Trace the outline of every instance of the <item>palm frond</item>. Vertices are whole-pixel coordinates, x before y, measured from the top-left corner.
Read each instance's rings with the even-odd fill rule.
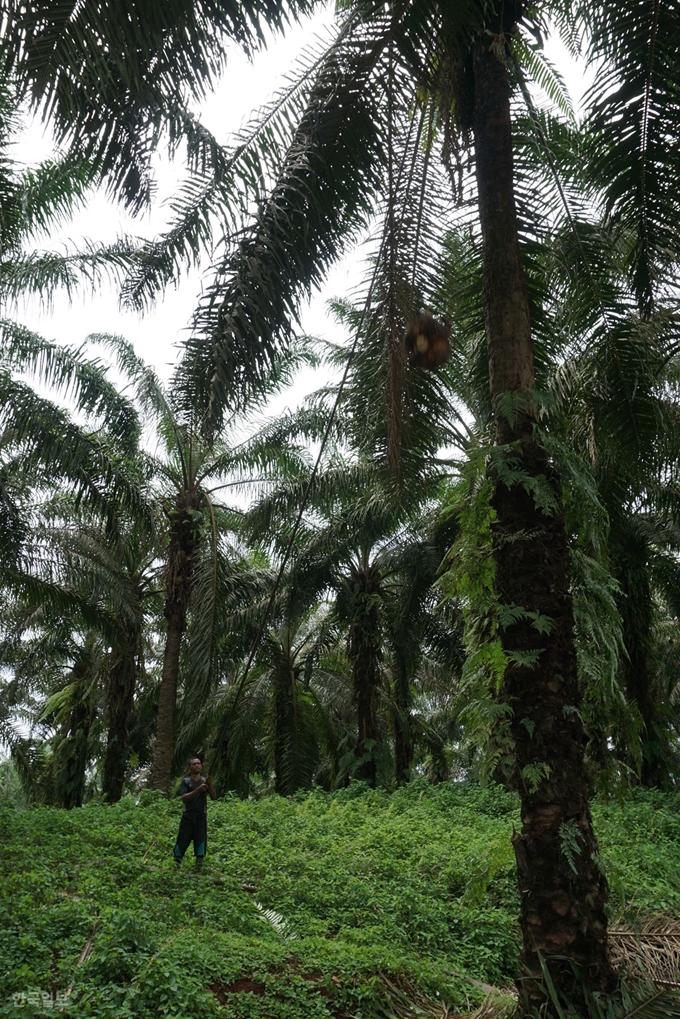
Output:
[[[147,0],[137,2],[128,18],[113,2],[80,5],[72,0],[42,0],[28,8],[12,0],[2,0],[4,36],[2,72],[15,82],[21,95],[53,125],[57,143],[76,143],[81,153],[108,178],[109,185],[136,212],[148,201],[152,189],[150,159],[163,128],[176,144],[177,122],[166,119],[165,111],[201,98],[225,67],[227,40],[233,40],[251,53],[264,42],[264,27],[280,32],[288,19],[305,15],[313,9],[308,0],[254,0],[225,6],[208,0],[188,4],[187,0],[169,0],[161,10]]]
[[[587,29],[589,42],[587,57],[600,66],[596,81],[585,100],[590,110],[585,123],[590,136],[588,168],[595,192],[603,196],[604,209],[613,224],[632,232],[635,238],[628,262],[630,278],[641,311],[648,314],[666,281],[673,279],[678,258],[677,241],[672,226],[678,216],[678,139],[680,135],[680,97],[676,67],[679,28],[675,8],[654,0],[638,3],[607,3],[595,5],[577,4],[578,15]]]
[[[104,245],[89,241],[81,242],[77,251],[63,253],[56,251],[36,251],[14,255],[11,261],[4,261],[0,267],[0,291],[6,300],[14,302],[28,295],[36,296],[49,308],[56,290],[64,291],[71,301],[76,292],[84,287],[95,292],[103,282],[117,284],[130,262],[137,246],[129,240],[122,239],[112,244]]]
[[[198,311],[184,366],[189,386],[207,412],[208,427],[214,429],[227,409],[239,407],[245,393],[261,387],[272,367],[277,351],[290,344],[301,298],[319,284],[327,267],[337,258],[348,236],[356,236],[371,210],[371,198],[379,189],[385,144],[381,108],[371,83],[385,50],[390,22],[379,19],[352,31],[337,48],[333,46],[315,74],[307,106],[297,126],[270,194],[260,204],[253,224],[236,237],[215,272]]]
[[[78,412],[99,418],[103,427],[128,450],[135,449],[141,430],[137,412],[129,400],[123,396],[108,378],[105,366],[99,361],[86,359],[83,347],[75,348],[50,341],[6,318],[0,322],[0,336],[2,343],[0,362],[33,376],[43,384],[57,390],[64,399],[73,401]]]
[[[645,922],[637,931],[619,927],[610,928],[608,938],[612,960],[617,969],[632,980],[646,978],[652,981],[659,988],[680,988],[680,926],[677,921],[671,921],[661,918]]]

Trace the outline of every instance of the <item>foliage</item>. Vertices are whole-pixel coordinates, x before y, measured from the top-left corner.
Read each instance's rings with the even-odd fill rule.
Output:
[[[52,913],[49,870],[41,919],[26,918],[28,970],[55,989],[69,957],[74,984],[66,1008],[82,1015],[215,1014],[230,995],[245,1014],[324,1014],[333,1006],[358,1016],[388,1010],[390,993],[445,991],[458,1007],[464,993],[444,963],[453,954],[466,972],[501,981],[513,972],[516,955],[510,845],[476,820],[465,884],[443,902],[426,897],[414,846],[382,824],[380,860],[359,824],[345,839],[344,822],[401,803],[417,836],[459,851],[407,797],[370,799],[349,777],[402,783],[414,769],[441,781],[455,747],[458,773],[506,778],[513,772],[508,707],[497,698],[505,670],[533,666],[540,651],[515,651],[500,639],[519,623],[547,635],[556,620],[495,594],[489,483],[529,491],[538,510],[564,515],[570,544],[579,678],[584,697],[563,710],[583,717],[590,734],[590,761],[606,788],[616,780],[671,786],[678,774],[677,641],[669,638],[680,613],[677,377],[677,25],[658,1],[504,6],[507,39],[485,4],[340,2],[333,40],[309,54],[288,86],[224,149],[187,110],[221,68],[230,36],[250,52],[270,25],[312,9],[307,0],[257,0],[239,5],[135,0],[128,19],[110,18],[109,0],[82,4],[3,1],[3,69],[16,77],[20,95],[83,151],[24,174],[0,159],[1,292],[12,300],[31,288],[43,297],[126,270],[123,301],[144,307],[204,255],[213,260],[182,362],[167,393],[124,342],[103,337],[134,389],[134,401],[114,390],[102,366],[3,321],[0,512],[5,587],[27,597],[7,609],[1,722],[27,792],[73,808],[83,801],[92,763],[101,761],[103,685],[108,674],[108,741],[122,790],[126,762],[146,763],[149,738],[127,739],[130,720],[149,735],[152,711],[143,661],[158,658],[160,559],[165,558],[166,653],[158,718],[154,783],[164,787],[188,743],[224,744],[231,786],[246,794],[253,773],[287,794],[316,782],[350,784],[334,797],[220,808],[248,848],[240,811],[261,811],[285,846],[260,838],[280,864],[276,887],[256,850],[247,862],[262,893],[251,914],[226,902],[226,917],[210,914],[214,896],[183,902],[194,914],[186,929],[170,930],[137,880],[121,837],[118,873],[146,904],[102,902],[75,966],[70,945],[54,953],[40,933]],[[494,35],[495,70],[513,89],[514,187],[534,338],[531,373],[541,392],[502,393],[492,409],[482,328],[482,256],[471,174],[483,157],[462,161],[472,125],[465,79],[488,31]],[[230,411],[250,409],[306,355],[297,334],[298,309],[348,243],[376,226],[366,306],[336,305],[360,344],[331,433],[329,390],[306,409],[294,440],[338,439],[318,474],[302,446],[284,448],[288,421],[235,448]],[[138,212],[151,197],[150,158],[164,133],[174,150],[185,141],[192,176],[180,187],[167,233],[133,253],[126,242],[64,258],[30,252],[28,242],[78,206],[92,182],[102,179]],[[628,799],[625,833],[639,858],[632,888],[604,834],[604,856],[619,909],[676,908],[673,881],[665,882],[665,847],[650,873],[639,876],[649,850],[635,834],[652,801]],[[583,125],[577,126],[561,81],[540,52],[546,10],[602,64]],[[451,312],[453,357],[440,373],[410,372],[401,342],[405,324],[428,303]],[[530,407],[563,490],[523,470],[517,448],[487,445],[492,412],[518,422]],[[200,944],[189,978],[174,959],[201,919],[229,961],[225,939],[252,938],[249,921],[267,924],[267,936],[239,948],[251,969],[222,972]],[[142,458],[156,476],[155,503],[116,446],[133,459],[141,433],[140,407],[161,433],[166,457]],[[445,602],[435,607],[431,585],[442,550],[426,525],[454,472],[442,517],[457,533],[440,583]],[[267,490],[235,538],[237,514],[212,500],[214,490],[248,485],[256,474]],[[89,432],[15,376],[26,371],[71,398],[102,427]],[[289,529],[304,494],[307,512],[267,629],[262,612],[276,564],[299,528]],[[328,868],[314,871],[297,839],[307,812],[328,822],[317,855]],[[64,487],[74,493],[64,572],[50,552]],[[574,821],[566,821],[552,844],[574,875],[585,860]],[[68,820],[45,814],[69,845],[83,818],[126,818],[129,803],[107,816],[94,806]],[[9,90],[0,94],[0,142],[6,151],[16,104]],[[322,853],[353,838],[354,875]],[[520,771],[527,790],[544,786],[549,766],[533,761]],[[518,59],[551,101],[551,110],[534,108]],[[143,860],[172,890],[153,843]],[[40,743],[19,735],[26,718],[50,737]],[[35,501],[55,487],[37,534]],[[331,624],[306,639],[313,629],[335,594]],[[88,910],[76,876],[68,908]],[[363,975],[349,987],[343,966],[350,957]],[[521,712],[514,719],[524,740],[536,724]],[[469,459],[463,469],[441,451],[453,445]],[[237,685],[249,644],[256,669]],[[215,861],[230,859],[217,823]],[[163,804],[151,803],[146,817],[171,818]],[[350,700],[359,719],[357,740],[347,723]],[[422,790],[425,803],[443,803],[447,793]],[[47,675],[33,679],[40,643]],[[252,568],[266,548],[274,570]],[[465,619],[466,662],[459,647],[460,617]],[[9,771],[5,789],[16,797],[16,772]],[[173,732],[178,684],[180,739]],[[674,813],[671,799],[651,809]]]
[[[249,803],[230,797],[210,805],[209,854],[201,874],[194,874],[188,858],[178,870],[170,856],[180,805],[145,793],[142,803],[128,796],[114,806],[94,804],[70,813],[49,808],[18,809],[5,799],[1,807],[3,857],[14,862],[2,883],[2,925],[5,932],[0,1016],[15,1019],[34,1014],[17,996],[45,988],[62,1004],[65,1019],[180,1016],[286,1019],[350,1015],[385,1016],[393,992],[440,1001],[464,1010],[480,1002],[484,993],[475,980],[503,987],[513,981],[517,957],[516,892],[510,835],[517,820],[517,801],[498,787],[413,782],[390,795],[356,783],[332,795],[319,791],[289,799],[274,796]],[[680,880],[676,863],[680,844],[680,803],[676,795],[638,792],[623,801],[595,804],[604,867],[612,884],[614,913],[633,924],[654,911],[680,917]]]

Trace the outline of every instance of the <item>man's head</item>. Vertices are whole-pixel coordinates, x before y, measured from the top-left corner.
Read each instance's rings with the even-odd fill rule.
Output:
[[[189,761],[189,770],[192,776],[200,776],[203,766],[201,760],[198,756],[193,756]]]

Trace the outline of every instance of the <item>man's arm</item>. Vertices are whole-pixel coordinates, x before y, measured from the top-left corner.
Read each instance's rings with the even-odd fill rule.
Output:
[[[199,793],[206,791],[206,782],[204,779],[204,782],[197,786],[195,789],[181,795],[181,799],[186,803],[193,801]],[[211,798],[215,798],[214,796]]]
[[[210,796],[212,800],[215,800],[217,795],[210,775],[205,777],[205,782],[207,787],[207,791]]]

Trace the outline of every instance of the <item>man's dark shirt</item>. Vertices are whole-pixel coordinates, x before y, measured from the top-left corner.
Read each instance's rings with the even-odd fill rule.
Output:
[[[184,803],[184,810],[188,813],[196,813],[198,814],[206,812],[207,791],[207,786],[203,777],[199,777],[195,782],[190,776],[185,776],[181,781],[177,795],[181,796],[196,789],[198,785],[203,785],[206,789],[195,796],[193,800]]]

